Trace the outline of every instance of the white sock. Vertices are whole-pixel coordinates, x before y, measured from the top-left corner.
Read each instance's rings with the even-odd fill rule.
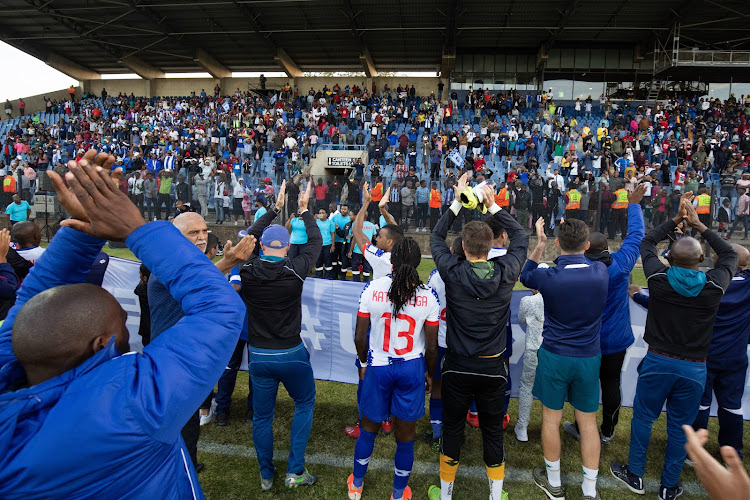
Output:
[[[452,500],[452,496],[454,483],[445,481],[441,479],[441,487],[440,500]]]
[[[589,469],[583,466],[583,477],[582,490],[584,496],[596,497],[596,486],[598,473],[598,469]]]
[[[551,487],[561,487],[560,466],[560,460],[554,461],[555,462],[548,461],[545,457],[545,462],[548,481]]]
[[[489,479],[490,495],[489,500],[502,500],[502,492],[503,480],[495,480]]]

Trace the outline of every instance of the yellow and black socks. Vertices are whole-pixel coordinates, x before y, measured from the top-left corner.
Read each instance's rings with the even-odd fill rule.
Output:
[[[455,461],[446,455],[440,454],[440,471],[441,491],[440,500],[451,500],[452,498],[453,488],[459,463],[456,459]]]
[[[505,464],[503,463],[492,465],[487,465],[486,467],[490,490],[490,500],[502,500],[502,490],[505,473]]]

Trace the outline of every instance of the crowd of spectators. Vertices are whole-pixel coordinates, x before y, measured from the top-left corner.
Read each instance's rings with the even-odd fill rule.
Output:
[[[212,210],[215,222],[249,225],[256,210],[271,205],[282,180],[290,180],[291,199],[296,199],[300,183],[310,175],[310,163],[320,148],[366,150],[368,162],[357,161],[350,170],[317,178],[315,209],[346,204],[354,210],[361,205],[361,184],[367,180],[374,188],[374,202],[390,187],[389,211],[406,230],[427,231],[452,201],[452,186],[462,171],[473,170],[474,184],[487,180],[495,187],[498,205],[510,210],[527,230],[536,217],[544,216],[549,233],[567,213],[614,237],[626,234],[625,195],[641,182],[648,188],[642,202],[647,228],[673,216],[679,204],[679,193],[705,188],[710,200],[707,210],[727,238],[742,221],[747,238],[750,197],[744,195],[750,187],[750,97],[671,99],[655,105],[611,102],[603,96],[557,104],[552,91],[521,94],[516,91],[494,93],[480,88],[460,93],[436,88],[430,95],[418,96],[413,85],[381,88],[335,84],[330,88],[304,90],[287,87],[264,96],[238,90],[227,96],[220,88],[183,97],[138,97],[132,95],[87,95],[58,102],[47,98],[45,111],[0,123],[0,162],[3,166],[3,207],[11,204],[13,194],[32,204],[39,170],[52,169],[62,173],[68,160],[79,159],[91,147],[116,155],[117,181],[149,220],[167,218],[189,207],[205,216]],[[294,214],[292,202],[285,216]]]

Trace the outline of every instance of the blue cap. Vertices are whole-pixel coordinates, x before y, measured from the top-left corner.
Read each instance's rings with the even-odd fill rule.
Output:
[[[266,228],[263,232],[260,240],[263,245],[270,248],[277,248],[275,249],[285,248],[289,243],[289,232],[285,227],[277,224],[272,224]]]

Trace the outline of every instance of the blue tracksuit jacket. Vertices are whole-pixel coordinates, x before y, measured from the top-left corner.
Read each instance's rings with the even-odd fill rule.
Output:
[[[0,330],[0,499],[69,498],[123,498],[166,499],[204,498],[195,472],[179,432],[213,387],[235,348],[242,325],[244,310],[242,300],[212,263],[168,222],[153,222],[138,229],[125,241],[130,249],[158,276],[181,304],[186,316],[145,347],[143,354],[121,354],[112,342],[73,370],[31,387],[13,390],[25,381],[25,373],[11,350],[11,327],[20,308],[32,297],[46,289],[62,285],[85,282],[91,263],[105,242],[66,227],[59,231],[20,288],[18,299]]]
[[[628,233],[619,250],[611,255],[613,261],[608,267],[609,278],[607,298],[603,314],[600,334],[601,354],[606,355],[625,351],[634,341],[629,310],[629,298],[628,293],[629,277],[640,254],[640,244],[645,235],[645,229],[641,207],[637,204],[629,204],[628,209]]]

